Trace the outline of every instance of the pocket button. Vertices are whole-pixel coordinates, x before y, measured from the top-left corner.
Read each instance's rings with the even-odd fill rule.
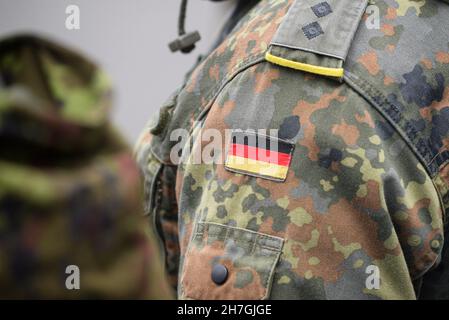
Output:
[[[224,265],[220,264],[217,264],[213,267],[211,277],[213,282],[218,285],[221,285],[225,283],[228,277],[228,270]]]

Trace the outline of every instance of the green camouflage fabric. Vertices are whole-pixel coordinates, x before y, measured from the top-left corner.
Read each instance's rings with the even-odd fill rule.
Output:
[[[32,36],[17,36],[0,41],[0,298],[7,299],[32,298],[81,299],[116,298],[163,299],[171,296],[163,271],[153,234],[148,232],[142,223],[141,182],[138,171],[129,148],[111,125],[108,118],[112,95],[109,80],[96,66],[78,54],[51,42]],[[66,281],[72,272],[65,269],[73,264],[79,268],[80,290],[67,290]]]
[[[166,268],[180,299],[421,299],[448,298],[448,255],[444,240],[445,212],[449,204],[449,7],[445,2],[433,0],[372,0],[368,5],[377,7],[380,19],[379,28],[368,28],[369,12],[362,15],[343,64],[344,76],[340,79],[317,75],[266,61],[266,52],[273,52],[291,60],[301,61],[305,53],[298,47],[274,48],[273,40],[281,25],[301,26],[301,21],[288,18],[292,7],[299,4],[314,6],[324,1],[263,0],[258,3],[237,25],[220,46],[197,66],[185,83],[164,105],[157,116],[144,130],[136,146],[136,155],[144,178],[146,210],[165,248]],[[254,132],[258,130],[277,130],[278,137],[294,146],[287,176],[282,182],[225,169],[226,150],[231,144],[227,130]],[[208,153],[211,139],[202,132],[219,132],[213,155],[218,162],[196,161],[195,149]],[[215,284],[210,274],[218,264],[228,269],[228,278],[222,285]],[[180,150],[176,132],[180,129],[187,129],[189,140]],[[372,270],[379,270],[380,286],[370,286]],[[321,63],[324,58],[318,53],[306,58]],[[181,161],[174,161],[173,153],[181,156]],[[339,1],[326,1],[336,6]]]

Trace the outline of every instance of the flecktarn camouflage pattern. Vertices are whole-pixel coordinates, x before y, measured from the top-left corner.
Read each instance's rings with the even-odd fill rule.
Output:
[[[391,299],[448,298],[448,256],[444,241],[445,212],[449,202],[449,4],[434,0],[350,0],[262,0],[244,17],[220,46],[201,62],[185,83],[163,106],[157,118],[148,125],[138,142],[136,152],[145,180],[146,209],[165,247],[166,267],[181,299]],[[178,130],[188,131],[188,141],[179,149]],[[198,154],[212,154],[215,161],[198,161]],[[264,131],[265,143],[250,138]],[[235,142],[236,132],[245,133],[247,138]],[[273,140],[284,142],[273,149]],[[277,169],[270,171],[267,163]]]
[[[0,298],[169,298],[170,294],[165,282],[153,236],[145,231],[142,221],[141,189],[138,171],[129,149],[109,122],[108,116],[112,98],[110,84],[104,74],[82,56],[50,42],[30,36],[19,36],[0,41]],[[67,290],[67,266],[77,266],[80,275],[79,290]]]

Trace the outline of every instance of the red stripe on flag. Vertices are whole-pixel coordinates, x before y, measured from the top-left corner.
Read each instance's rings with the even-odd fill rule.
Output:
[[[256,160],[265,162],[272,163],[283,166],[289,166],[291,158],[290,154],[273,151],[240,144],[232,144],[230,150],[229,148],[228,154],[235,156]]]

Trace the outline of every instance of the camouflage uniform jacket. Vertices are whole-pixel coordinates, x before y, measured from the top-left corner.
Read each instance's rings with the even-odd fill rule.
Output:
[[[156,120],[145,129],[138,143],[137,157],[145,178],[147,212],[152,218],[164,246],[167,269],[181,299],[409,299],[436,297],[439,278],[446,276],[448,259],[443,250],[445,211],[449,203],[449,5],[442,1],[377,0],[369,2],[364,0],[265,0],[259,2],[238,24],[222,44],[197,66],[184,85],[163,106]],[[252,158],[250,150],[261,150],[278,156]],[[178,132],[188,131],[188,142],[180,145]],[[209,153],[216,161],[205,161]]]
[[[163,272],[154,238],[145,231],[142,221],[141,183],[138,170],[128,146],[110,124],[111,87],[104,73],[82,56],[54,43],[30,36],[19,36],[0,41],[0,298],[170,298],[170,289],[164,281]],[[79,270],[79,287],[75,278]]]

